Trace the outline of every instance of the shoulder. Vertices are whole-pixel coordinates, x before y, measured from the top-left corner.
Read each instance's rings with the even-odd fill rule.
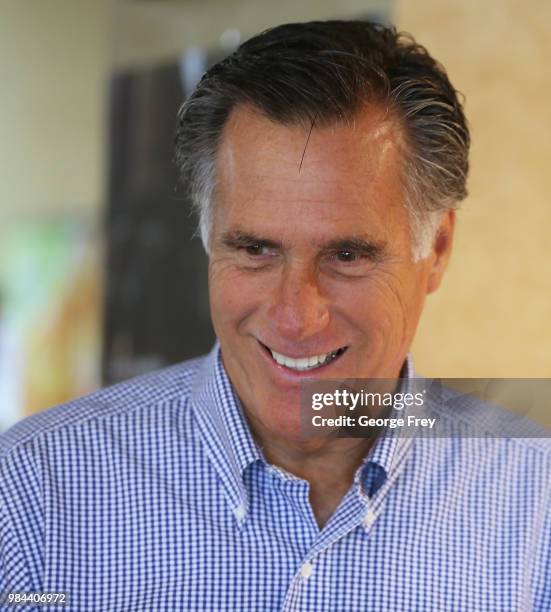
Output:
[[[407,465],[407,473],[413,481],[423,483],[421,489],[430,499],[444,491],[458,500],[458,512],[467,517],[474,504],[484,509],[485,515],[499,521],[504,520],[510,527],[513,516],[521,517],[525,525],[518,528],[523,530],[530,522],[536,529],[546,515],[551,519],[551,440],[547,431],[525,417],[481,400],[472,394],[466,395],[441,387],[436,394],[431,393],[423,411],[430,421],[435,421],[434,428],[417,431],[413,434],[412,452]]]
[[[30,443],[40,442],[58,433],[91,427],[99,421],[120,418],[129,418],[140,417],[164,404],[177,402],[182,407],[187,404],[196,375],[205,363],[206,357],[200,357],[119,383],[88,395],[49,409],[24,419],[0,436],[0,463],[18,449]]]
[[[524,415],[481,400],[473,395],[463,394],[443,386],[431,401],[430,411],[438,420],[438,428],[441,436],[463,440],[486,440],[485,449],[491,447],[504,458],[506,454],[519,460],[525,460],[548,466],[551,474],[551,431]]]

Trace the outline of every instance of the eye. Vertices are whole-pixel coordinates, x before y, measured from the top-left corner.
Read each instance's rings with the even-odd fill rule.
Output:
[[[374,260],[370,253],[364,248],[358,248],[343,246],[330,251],[326,260],[329,270],[345,277],[361,277],[368,273],[372,268],[374,264]]]
[[[337,261],[343,263],[352,263],[357,261],[362,258],[358,253],[352,250],[347,249],[343,249],[336,252],[334,257]]]
[[[265,253],[265,247],[266,246],[261,243],[254,243],[244,247],[245,252],[249,255],[254,256],[256,256],[261,255]]]

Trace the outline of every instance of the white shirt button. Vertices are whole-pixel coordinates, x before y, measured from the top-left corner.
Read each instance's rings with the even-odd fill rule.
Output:
[[[242,503],[234,509],[234,515],[235,517],[238,521],[242,521],[244,519],[246,511],[245,507],[246,506]]]
[[[309,562],[305,562],[301,568],[300,572],[302,577],[306,579],[307,578],[311,576],[313,572],[313,565]]]
[[[375,514],[372,509],[368,509],[365,516],[363,520],[363,525],[366,530],[370,530],[374,523],[376,518]]]

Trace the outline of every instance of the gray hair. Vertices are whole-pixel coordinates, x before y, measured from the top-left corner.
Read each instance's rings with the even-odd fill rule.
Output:
[[[194,209],[198,212],[200,236],[208,254],[213,217],[216,155],[223,128],[232,110],[242,103],[252,105],[269,118],[284,125],[328,125],[352,119],[367,103],[382,104],[400,120],[405,138],[404,172],[405,206],[409,212],[413,261],[428,256],[442,213],[457,208],[467,194],[466,186],[470,137],[461,102],[443,67],[407,34],[399,33],[393,28],[365,21],[328,21],[281,25],[266,31],[244,43],[234,53],[212,67],[203,77],[195,90],[179,111],[175,147],[175,159],[184,182],[189,187]]]

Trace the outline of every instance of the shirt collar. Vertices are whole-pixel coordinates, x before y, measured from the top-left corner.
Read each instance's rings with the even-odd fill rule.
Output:
[[[193,387],[191,399],[194,414],[206,452],[220,478],[231,506],[238,520],[242,520],[248,507],[248,496],[243,480],[243,472],[252,463],[262,459],[262,454],[255,442],[247,423],[240,403],[234,391],[223,364],[218,341],[203,363]]]
[[[240,474],[252,463],[264,458],[253,437],[245,417],[242,405],[233,388],[223,363],[221,353],[218,348],[216,358],[215,385],[220,389],[219,394],[224,399],[218,406],[222,421],[225,426],[225,431],[236,458]]]
[[[375,441],[370,451],[357,471],[355,480],[360,484],[363,493],[369,497],[373,497],[390,478],[395,476],[411,444],[411,436],[400,436],[398,431],[394,429],[387,429]],[[400,375],[402,389],[404,393],[411,392],[413,387],[413,383],[416,376],[411,357],[409,353],[404,362]]]

